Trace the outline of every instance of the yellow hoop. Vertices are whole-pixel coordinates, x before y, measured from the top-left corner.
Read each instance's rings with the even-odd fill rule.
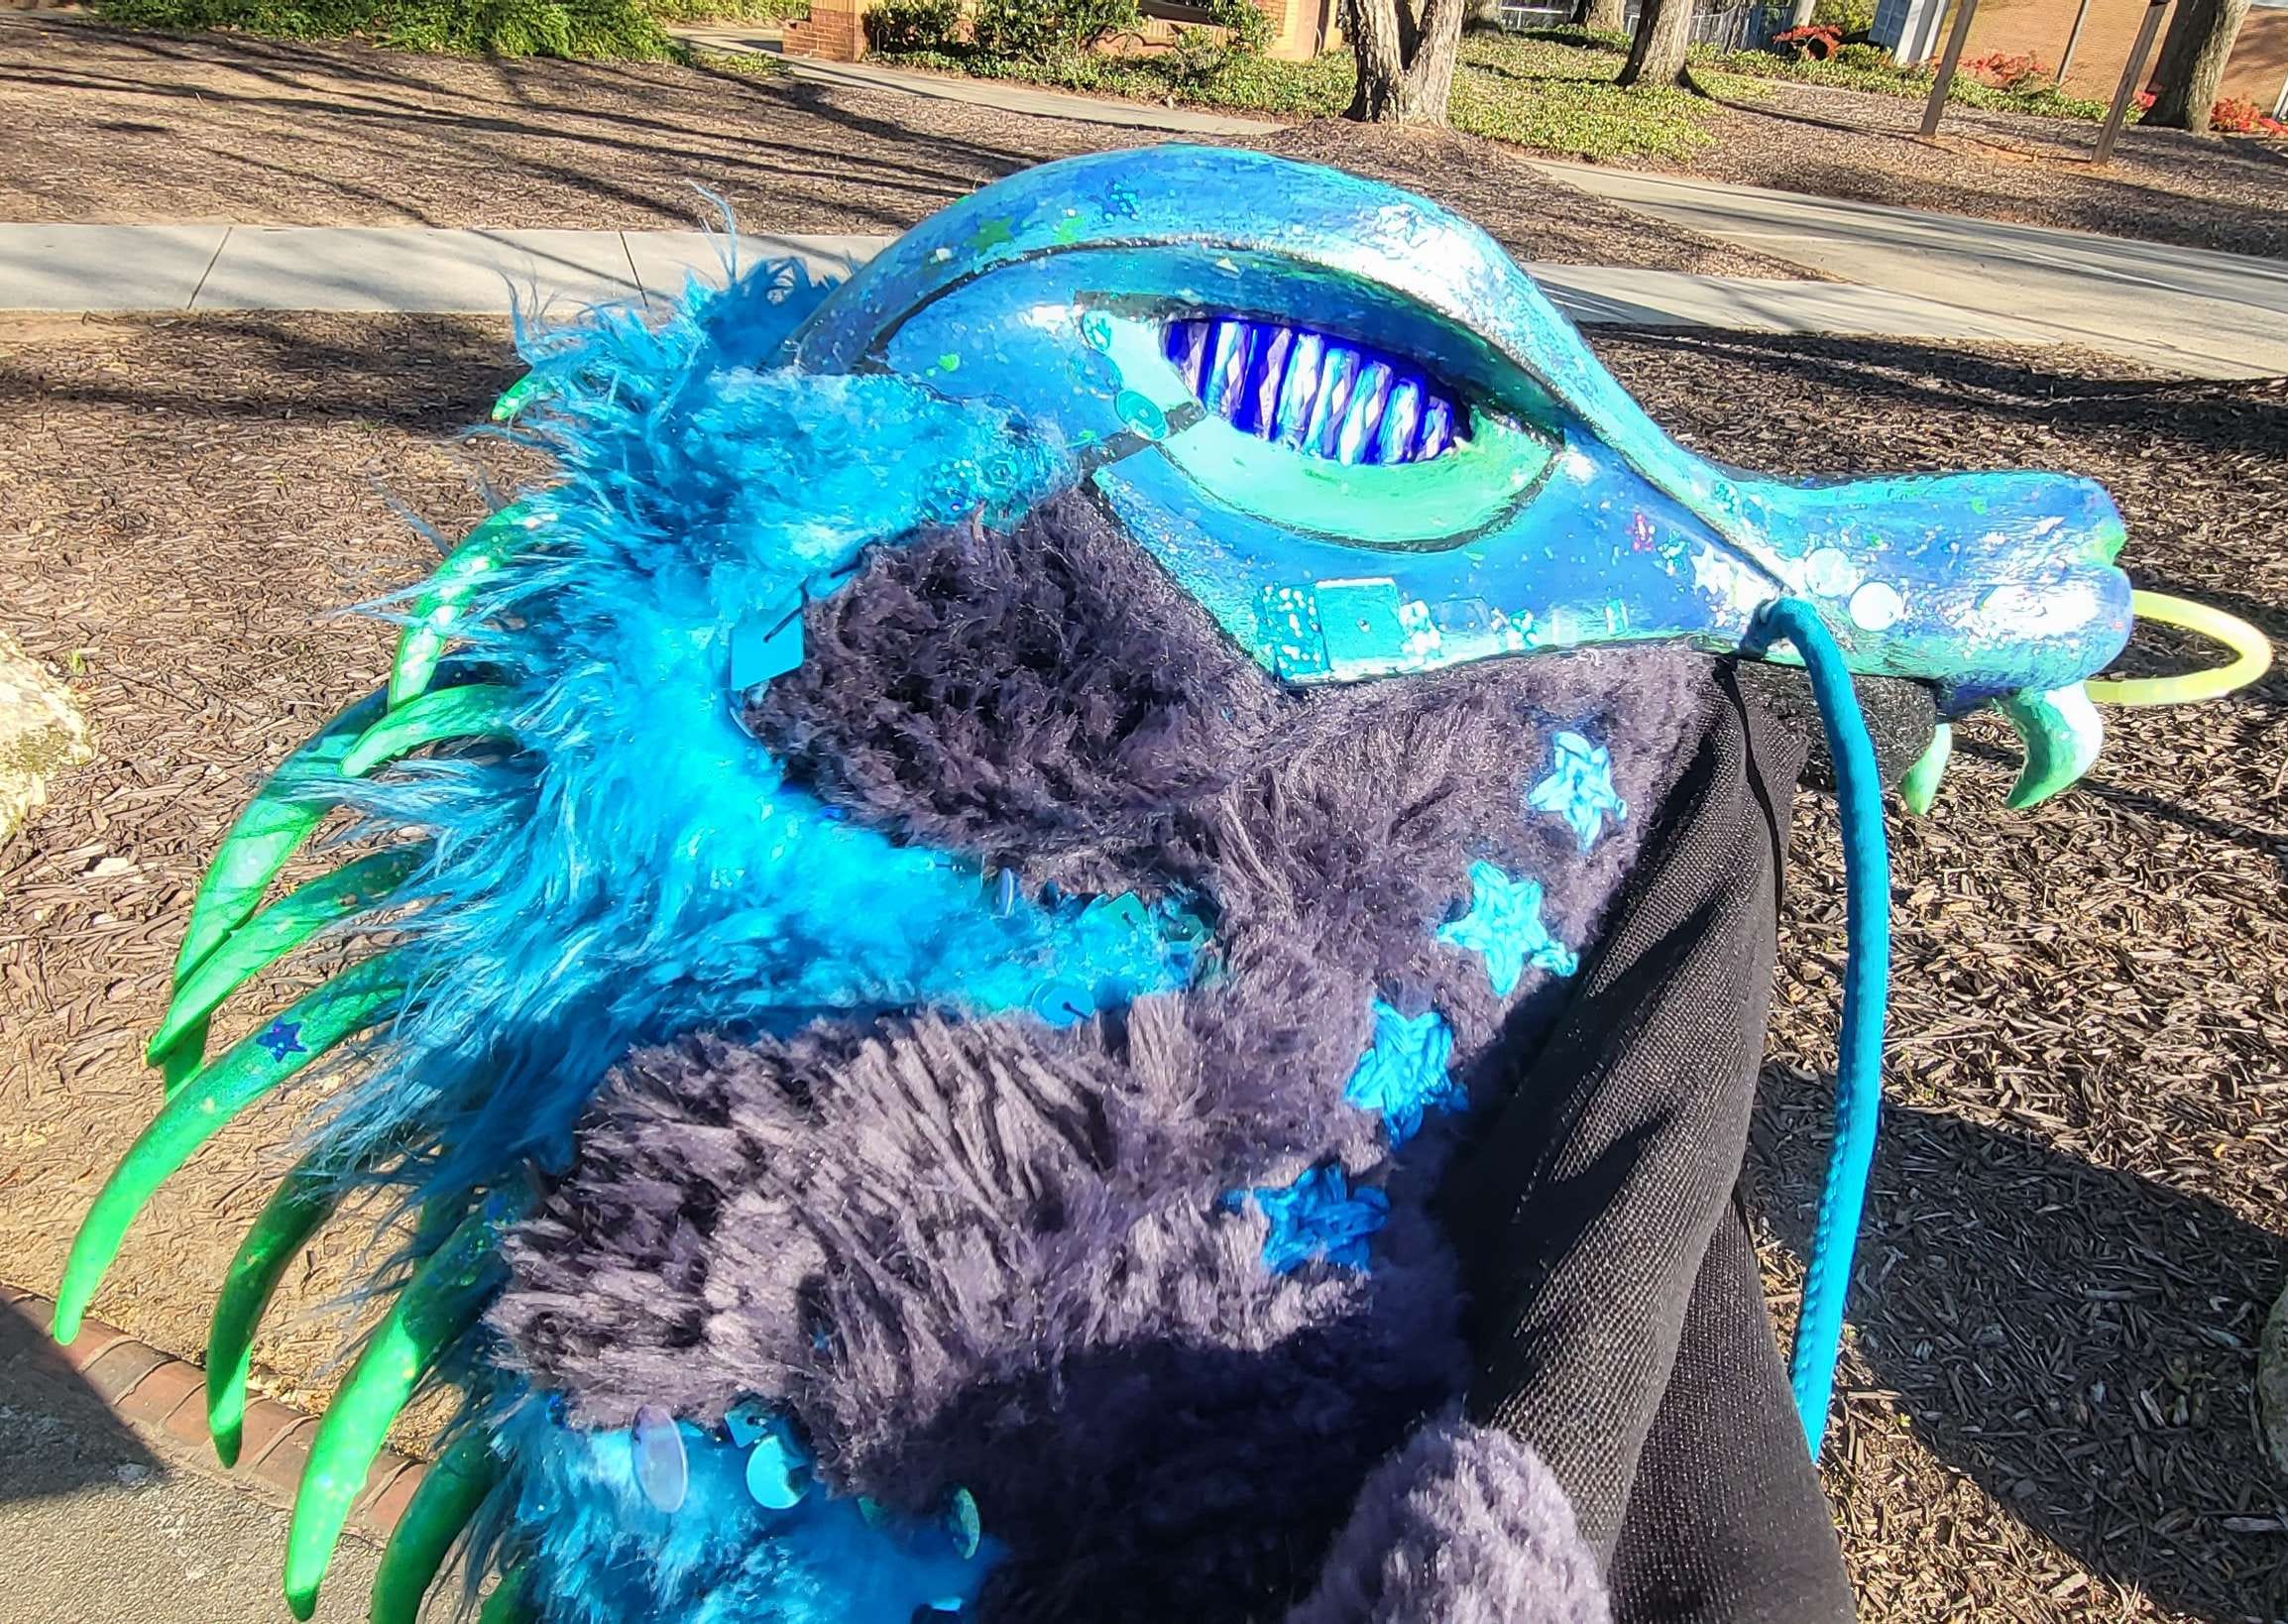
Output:
[[[2270,667],[2273,651],[2264,636],[2244,621],[2209,606],[2170,595],[2138,589],[2132,592],[2132,608],[2137,619],[2170,626],[2219,641],[2237,656],[2228,664],[2157,678],[2092,680],[2086,684],[2089,698],[2098,703],[2124,706],[2155,706],[2191,703],[2221,698],[2257,680]]]

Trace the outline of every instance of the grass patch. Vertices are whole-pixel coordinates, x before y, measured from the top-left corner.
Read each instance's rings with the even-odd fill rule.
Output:
[[[581,59],[683,59],[685,52],[638,0],[96,0],[96,12],[106,21],[129,26],[184,31],[224,30],[292,39],[361,38],[394,50],[507,57],[547,57]]]
[[[1464,40],[1448,116],[1454,129],[1543,151],[1601,160],[1685,157],[1713,141],[1712,127],[1722,110],[1679,89],[1643,87],[1623,90],[1612,82],[1624,58],[1600,45],[1554,31],[1539,37],[1474,35]],[[878,55],[876,60],[1177,105],[1301,119],[1339,115],[1350,103],[1355,65],[1347,50],[1301,63],[1248,56],[1223,60],[1205,72],[1190,71],[1178,54],[1129,58],[1086,54],[1041,61],[989,56],[968,47],[948,46],[933,50]]]
[[[1790,58],[1763,51],[1695,54],[1694,70],[1712,91],[1729,94],[1741,89],[1741,80],[1787,80],[1918,100],[1928,97],[1934,77],[1930,68],[1885,61],[1832,59],[1825,61]],[[1962,72],[1951,82],[1948,103],[2044,117],[2098,121],[2105,117],[2109,105],[2103,100],[2070,95],[2048,82],[2003,89]],[[1846,57],[1859,49],[1846,47]]]

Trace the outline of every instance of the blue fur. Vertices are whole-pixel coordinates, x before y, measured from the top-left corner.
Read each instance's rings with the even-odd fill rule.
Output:
[[[734,630],[755,614],[776,625],[847,576],[863,548],[975,515],[1006,520],[1073,478],[1065,453],[991,406],[945,401],[902,379],[757,369],[825,290],[782,266],[751,275],[658,324],[619,310],[526,342],[547,394],[525,435],[553,455],[560,482],[525,499],[546,522],[471,607],[457,670],[515,690],[515,744],[403,762],[379,783],[334,785],[379,832],[416,824],[432,834],[434,859],[394,900],[414,994],[375,1051],[376,1074],[342,1102],[321,1132],[340,1162],[391,1145],[408,1201],[458,1207],[472,1191],[567,1160],[573,1123],[608,1069],[635,1048],[695,1031],[785,1031],[819,1014],[924,1006],[972,1015],[1032,1006],[1047,987],[1104,1008],[1189,981],[1193,952],[1153,915],[1067,899],[997,906],[975,869],[831,816],[737,726],[729,673]],[[893,1620],[974,1586],[976,1566],[913,1553],[823,1494],[784,1514],[763,1513],[716,1449],[695,1449],[691,1501],[667,1518],[634,1493],[624,1445],[560,1425],[539,1398],[510,1388],[472,1411],[506,1430],[511,1514],[493,1518],[506,1556],[536,1562],[550,1619]],[[456,1363],[481,1373],[481,1348],[468,1347]]]

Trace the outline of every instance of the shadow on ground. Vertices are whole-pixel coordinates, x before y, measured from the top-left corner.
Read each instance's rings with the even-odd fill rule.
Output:
[[[0,1305],[0,1456],[8,1465],[0,1474],[0,1504],[62,1495],[95,1486],[139,1482],[162,1469],[160,1462],[69,1364],[42,1323],[35,1323],[18,1304]]]
[[[2286,1485],[2272,1476],[2253,1424],[2254,1348],[2266,1310],[2288,1276],[2288,1241],[2196,1195],[2061,1154],[2030,1138],[1916,1107],[1888,1109],[1852,1295],[1858,1366],[1841,1381],[1846,1415],[1828,1449],[1868,1472],[1899,1442],[1881,1435],[1895,1413],[1942,1465],[1971,1478],[2017,1520],[2095,1574],[2177,1613],[2225,1624],[2279,1617],[2288,1602]],[[1753,1155],[1768,1217],[1783,1242],[1801,1256],[1824,1154],[1825,1084],[1776,1067],[1767,1073]]]

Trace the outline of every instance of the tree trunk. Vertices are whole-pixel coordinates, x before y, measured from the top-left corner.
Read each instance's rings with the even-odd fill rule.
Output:
[[[1625,0],[1583,0],[1579,15],[1580,26],[1592,32],[1617,35],[1626,29],[1626,13]]]
[[[1345,31],[1352,43],[1356,66],[1356,88],[1347,116],[1357,121],[1441,125],[1446,122],[1448,101],[1458,54],[1465,0],[1345,0]]]
[[[1626,87],[1642,83],[1662,86],[1678,83],[1682,78],[1696,0],[1644,0],[1630,56],[1617,82]]]
[[[2249,8],[2249,0],[2180,0],[2165,36],[2156,70],[2156,102],[2140,122],[2148,125],[2206,133],[2211,128],[2211,114],[2231,51]]]

